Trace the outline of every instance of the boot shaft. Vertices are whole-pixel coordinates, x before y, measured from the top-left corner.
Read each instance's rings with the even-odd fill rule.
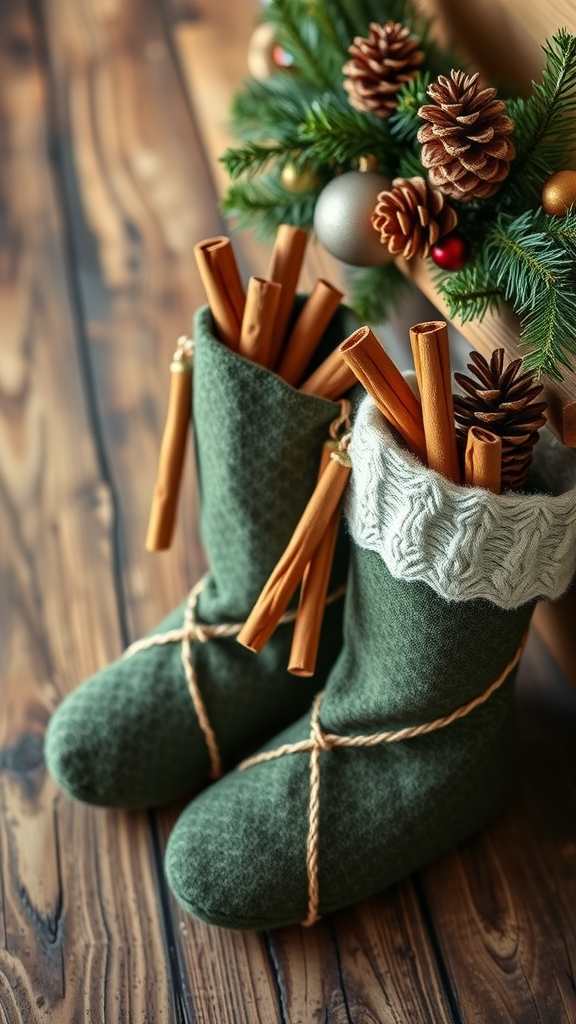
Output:
[[[338,404],[297,391],[268,370],[233,353],[213,337],[210,312],[204,308],[196,314],[193,401],[193,414],[200,495],[200,529],[210,568],[210,581],[200,601],[201,616],[211,622],[217,619],[242,620],[253,606],[263,585],[282,554],[316,484],[322,446],[328,438],[330,424],[339,414]],[[326,333],[314,361],[316,365],[347,335],[353,319],[349,311],[341,307]],[[341,583],[345,577],[345,564],[339,570]],[[342,562],[342,549],[335,564]]]

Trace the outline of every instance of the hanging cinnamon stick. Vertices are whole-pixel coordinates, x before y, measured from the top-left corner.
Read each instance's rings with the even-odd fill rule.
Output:
[[[335,451],[336,458],[331,457],[315,489],[287,547],[265,585],[253,609],[238,636],[238,642],[252,651],[260,651],[271,637],[303,577],[306,568],[330,524],[333,515],[338,507],[347,485],[350,473],[349,458]]]
[[[426,443],[427,465],[455,483],[460,483],[460,471],[458,462],[451,382],[449,347],[446,323],[441,321],[418,324],[410,329],[411,344],[420,393]]]
[[[344,294],[323,279],[319,279],[302,309],[286,344],[276,372],[289,384],[296,387],[300,384],[311,358],[337,309]]]
[[[171,373],[167,417],[162,438],[156,482],[154,490],[145,543],[146,550],[152,552],[169,548],[172,538],[189,427],[192,390],[192,371],[193,343],[190,338],[181,337],[170,367]]]
[[[229,237],[219,236],[199,242],[194,249],[198,267],[215,323],[219,339],[233,351],[239,351],[240,335],[245,303],[245,297],[233,249]]]
[[[314,672],[321,628],[322,624],[331,569],[340,520],[340,507],[334,514],[326,531],[306,568],[303,576],[298,610],[295,623],[288,670],[290,673],[301,676],[311,676]],[[327,442],[323,447],[318,476],[319,481],[330,460],[331,451],[337,447],[334,441],[331,447]]]
[[[352,370],[342,358],[338,349],[331,353],[299,388],[301,392],[334,401],[351,389],[357,379]]]
[[[495,434],[481,427],[473,426],[468,430],[465,457],[465,483],[470,486],[480,487],[497,494],[501,493],[502,445],[502,439]]]
[[[370,328],[366,326],[356,331],[340,345],[339,352],[386,418],[402,437],[408,446],[422,461],[426,464],[426,446],[421,405],[402,375],[385,351]]]
[[[271,367],[271,348],[276,317],[282,289],[280,284],[270,282],[258,277],[251,277],[248,284],[245,307],[241,327],[239,350],[240,355],[265,367]]]
[[[307,232],[303,229],[282,223],[278,229],[267,275],[268,280],[281,284],[282,291],[276,317],[270,356],[270,368],[275,369],[280,356],[294,302],[299,277],[307,243]]]

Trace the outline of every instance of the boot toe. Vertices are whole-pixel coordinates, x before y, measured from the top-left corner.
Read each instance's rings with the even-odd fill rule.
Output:
[[[164,645],[116,662],[94,676],[65,698],[53,715],[48,727],[45,745],[45,759],[48,770],[66,793],[79,800],[102,806],[132,808],[152,806],[168,801],[198,786],[206,775],[208,764],[206,747],[198,726],[181,665],[179,645]]]
[[[165,868],[169,884],[176,898],[185,910],[209,924],[238,929],[267,929],[305,919],[307,912],[306,843],[306,796],[309,775],[306,756],[297,759],[287,758],[274,763],[274,786],[268,787],[269,777],[265,765],[232,773],[195,799],[179,818],[171,834],[166,851]],[[305,799],[278,801],[277,795],[287,787]],[[302,808],[301,820],[294,820],[294,806]]]

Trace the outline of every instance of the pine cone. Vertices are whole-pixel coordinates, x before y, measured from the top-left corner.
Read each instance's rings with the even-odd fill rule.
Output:
[[[496,193],[509,172],[510,162],[515,155],[515,147],[508,138],[515,125],[504,113],[505,103],[494,99],[495,89],[478,87],[478,74],[470,76],[461,71],[452,70],[449,78],[442,75],[428,87],[428,94],[434,101],[434,105],[421,106],[417,114],[428,122],[419,129],[418,140],[422,144],[421,159],[424,166],[430,170],[429,181],[450,197],[463,201],[488,198]]]
[[[547,403],[534,401],[543,390],[530,372],[521,372],[522,359],[511,361],[504,369],[504,349],[498,349],[493,352],[489,363],[477,352],[470,352],[472,363],[466,364],[477,380],[460,373],[454,373],[455,379],[467,395],[454,395],[454,411],[457,424],[457,441],[462,460],[466,447],[468,429],[478,424],[502,438],[502,490],[519,490],[525,481],[532,457],[532,451],[539,438],[538,430],[547,422],[543,414]]]
[[[371,23],[369,27],[369,38],[356,37],[348,50],[353,59],[345,64],[342,70],[346,78],[343,84],[348,93],[351,105],[359,111],[372,113],[382,118],[388,118],[396,108],[396,95],[403,84],[414,77],[426,56],[418,48],[420,41],[417,37],[410,35],[410,29],[401,24],[390,21],[385,24]]]
[[[406,260],[418,255],[424,257],[428,256],[430,248],[438,239],[452,230],[456,226],[457,216],[454,210],[447,204],[443,195],[436,189],[431,188],[423,177],[416,177],[409,179],[398,178],[393,180],[391,190],[382,192],[378,195],[376,208],[372,216],[372,226],[380,232],[380,241],[393,255],[402,255]]]

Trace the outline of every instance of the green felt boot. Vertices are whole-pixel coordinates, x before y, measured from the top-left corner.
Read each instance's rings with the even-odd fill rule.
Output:
[[[345,612],[345,646],[313,711],[278,736],[251,760],[193,801],[178,820],[168,843],[165,868],[174,895],[189,912],[211,923],[232,928],[268,928],[299,921],[313,922],[317,917],[381,890],[481,827],[506,802],[516,778],[517,748],[513,693],[515,668],[537,596],[558,597],[573,575],[576,558],[576,453],[572,453],[570,492],[559,495],[501,495],[453,485],[421,465],[397,444],[369,399],[359,407],[351,446],[352,472],[347,514],[354,543]]]
[[[297,718],[308,706],[313,693],[322,685],[342,645],[342,599],[327,606],[315,676],[306,680],[286,673],[293,626],[281,625],[273,640],[259,656],[246,651],[232,637],[190,642],[190,659],[179,640],[151,647],[117,661],[91,678],[64,700],[50,721],[45,748],[47,768],[68,794],[94,804],[132,808],[160,804],[196,787],[239,758],[240,752]],[[196,620],[210,625],[243,623],[287,543],[315,486],[322,446],[340,409],[337,404],[298,392],[272,373],[233,353],[213,337],[210,312],[203,308],[195,317],[193,415],[200,493],[201,535],[211,569],[197,603]],[[357,326],[352,314],[342,306],[331,322],[311,369]],[[331,591],[346,581],[349,544],[341,538],[335,558]],[[186,604],[176,609],[153,633],[182,632]],[[191,697],[184,662],[191,662],[193,682],[199,696],[201,725]]]

